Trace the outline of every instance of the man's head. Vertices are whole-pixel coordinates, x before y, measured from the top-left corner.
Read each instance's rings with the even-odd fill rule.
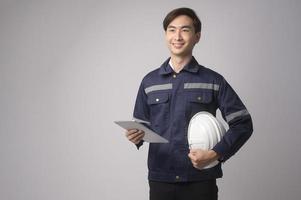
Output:
[[[169,12],[166,16],[163,22],[163,27],[165,31],[166,31],[169,24],[176,18],[181,15],[189,16],[188,17],[192,20],[194,28],[195,33],[201,32],[202,25],[200,20],[194,11],[195,10],[193,10],[189,8],[178,8]]]
[[[165,38],[169,49],[172,56],[180,57],[185,58],[192,56],[192,51],[195,44],[199,42],[200,36],[201,27],[201,23],[199,19],[193,10],[188,8],[180,8],[173,10],[169,13],[168,13],[163,22],[163,26],[165,31]]]

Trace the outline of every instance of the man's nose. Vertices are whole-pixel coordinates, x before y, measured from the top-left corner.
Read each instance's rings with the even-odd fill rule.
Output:
[[[181,30],[177,30],[175,34],[175,39],[178,40],[182,40]]]

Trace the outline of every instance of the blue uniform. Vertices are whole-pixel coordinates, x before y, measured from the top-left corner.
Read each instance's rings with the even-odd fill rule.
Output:
[[[159,144],[151,143],[149,147],[148,162],[149,174],[148,178],[152,181],[171,182],[182,182],[199,181],[218,178],[222,177],[221,162],[225,161],[235,154],[251,135],[253,130],[251,116],[237,94],[221,75],[199,64],[193,57],[180,73],[175,73],[169,65],[169,59],[164,62],[161,67],[147,74],[143,79],[138,92],[134,112],[134,117],[140,119],[151,122],[150,128],[170,141],[166,144]],[[220,109],[223,117],[230,126],[223,139],[212,149],[220,155],[220,163],[212,168],[200,170],[194,168],[188,156],[189,150],[187,135],[188,124],[193,115],[201,111],[206,111],[216,116],[216,109]],[[142,141],[138,147],[144,143]]]

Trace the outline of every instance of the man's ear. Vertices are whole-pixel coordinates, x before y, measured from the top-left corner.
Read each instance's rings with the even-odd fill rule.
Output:
[[[199,41],[201,37],[201,32],[198,32],[198,34],[197,32],[195,36],[196,38],[195,44],[197,44]]]

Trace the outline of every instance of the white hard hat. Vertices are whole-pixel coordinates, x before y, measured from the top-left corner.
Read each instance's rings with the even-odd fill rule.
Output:
[[[221,139],[225,133],[226,132],[225,128],[220,121],[216,118],[210,113],[208,112],[203,111],[194,115],[191,119],[189,123],[188,130],[188,141],[190,149],[196,149],[211,150]],[[205,168],[209,168],[213,167],[218,164],[218,160],[204,167]]]

